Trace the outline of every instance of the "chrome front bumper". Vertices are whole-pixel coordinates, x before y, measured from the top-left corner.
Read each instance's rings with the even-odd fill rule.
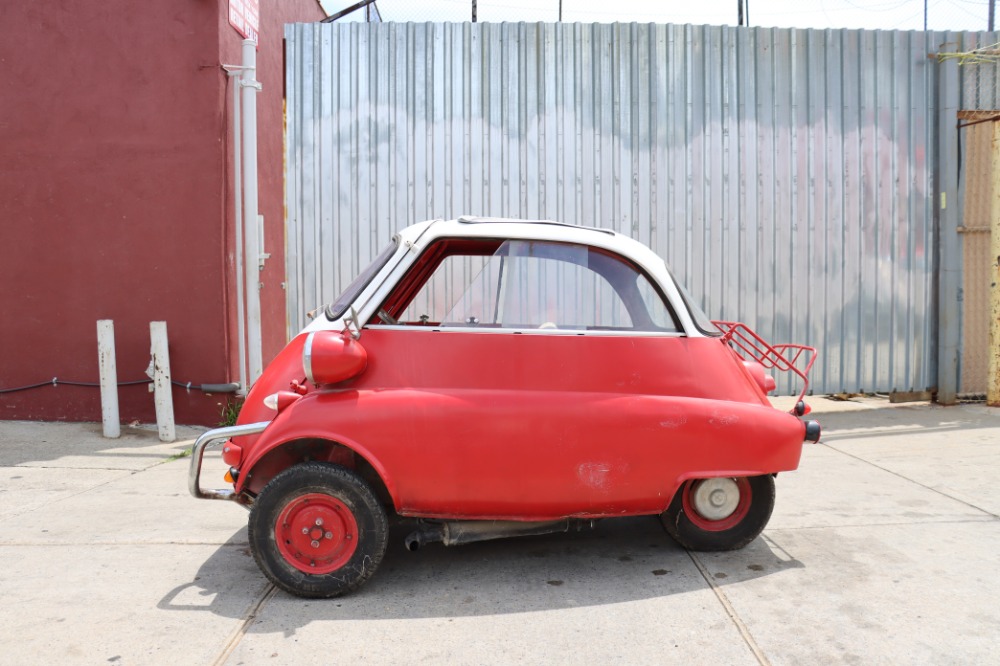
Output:
[[[196,441],[192,449],[188,483],[190,493],[196,498],[203,499],[236,500],[236,493],[231,489],[204,490],[200,486],[200,475],[204,453],[207,448],[236,436],[256,434],[266,429],[270,421],[212,429],[202,434]]]

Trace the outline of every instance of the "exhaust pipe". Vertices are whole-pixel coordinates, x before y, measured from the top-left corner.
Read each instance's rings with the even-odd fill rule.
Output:
[[[512,537],[541,535],[568,531],[572,528],[579,531],[585,528],[594,528],[595,520],[561,519],[561,520],[536,522],[514,521],[453,521],[429,524],[411,533],[405,540],[406,549],[413,552],[428,543],[441,542],[446,546],[461,545],[481,541]]]
[[[430,543],[439,542],[444,540],[444,525],[427,525],[426,527],[415,531],[406,537],[405,542],[406,549],[411,552],[415,552],[425,544]]]

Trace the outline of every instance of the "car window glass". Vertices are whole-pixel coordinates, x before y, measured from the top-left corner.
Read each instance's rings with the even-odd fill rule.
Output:
[[[709,316],[701,308],[683,284],[674,280],[682,297],[695,324],[701,332],[711,336],[721,336],[722,332],[715,325]]]
[[[677,330],[673,318],[662,297],[644,274],[636,273],[636,290],[643,302],[650,317],[651,322],[656,329]]]
[[[523,241],[516,241],[506,244],[509,264],[500,305],[500,323],[507,328],[552,328],[585,330],[589,328],[632,328],[632,321],[622,301],[606,278],[589,268],[589,251],[585,246]]]
[[[495,314],[498,278],[499,260],[489,256],[452,255],[445,257],[428,280],[398,318],[399,322],[419,324],[447,322],[455,324],[485,322]]]
[[[351,304],[371,281],[377,272],[384,267],[395,252],[397,247],[398,239],[394,238],[377,256],[343,291],[334,302],[326,306],[325,311],[327,318],[332,321],[343,315]]]
[[[635,265],[608,251],[577,244],[542,241],[444,239],[429,246],[393,291],[369,325],[389,325],[509,329],[538,329],[678,332],[680,327],[658,288]]]

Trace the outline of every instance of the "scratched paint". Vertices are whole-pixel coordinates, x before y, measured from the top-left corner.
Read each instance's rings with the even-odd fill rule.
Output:
[[[737,415],[722,412],[715,410],[709,420],[710,424],[718,428],[730,427],[738,424],[740,419]]]
[[[578,469],[578,476],[584,485],[594,489],[603,490],[607,488],[608,476],[611,470],[611,466],[606,463],[582,463]]]

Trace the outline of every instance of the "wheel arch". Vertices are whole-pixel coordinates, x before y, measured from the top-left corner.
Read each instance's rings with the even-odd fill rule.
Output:
[[[333,438],[318,436],[296,436],[270,447],[241,471],[238,491],[256,496],[275,475],[295,465],[307,462],[323,462],[338,465],[356,472],[371,488],[381,503],[395,511],[398,507],[396,491],[391,479],[376,459],[362,447],[343,438]]]

